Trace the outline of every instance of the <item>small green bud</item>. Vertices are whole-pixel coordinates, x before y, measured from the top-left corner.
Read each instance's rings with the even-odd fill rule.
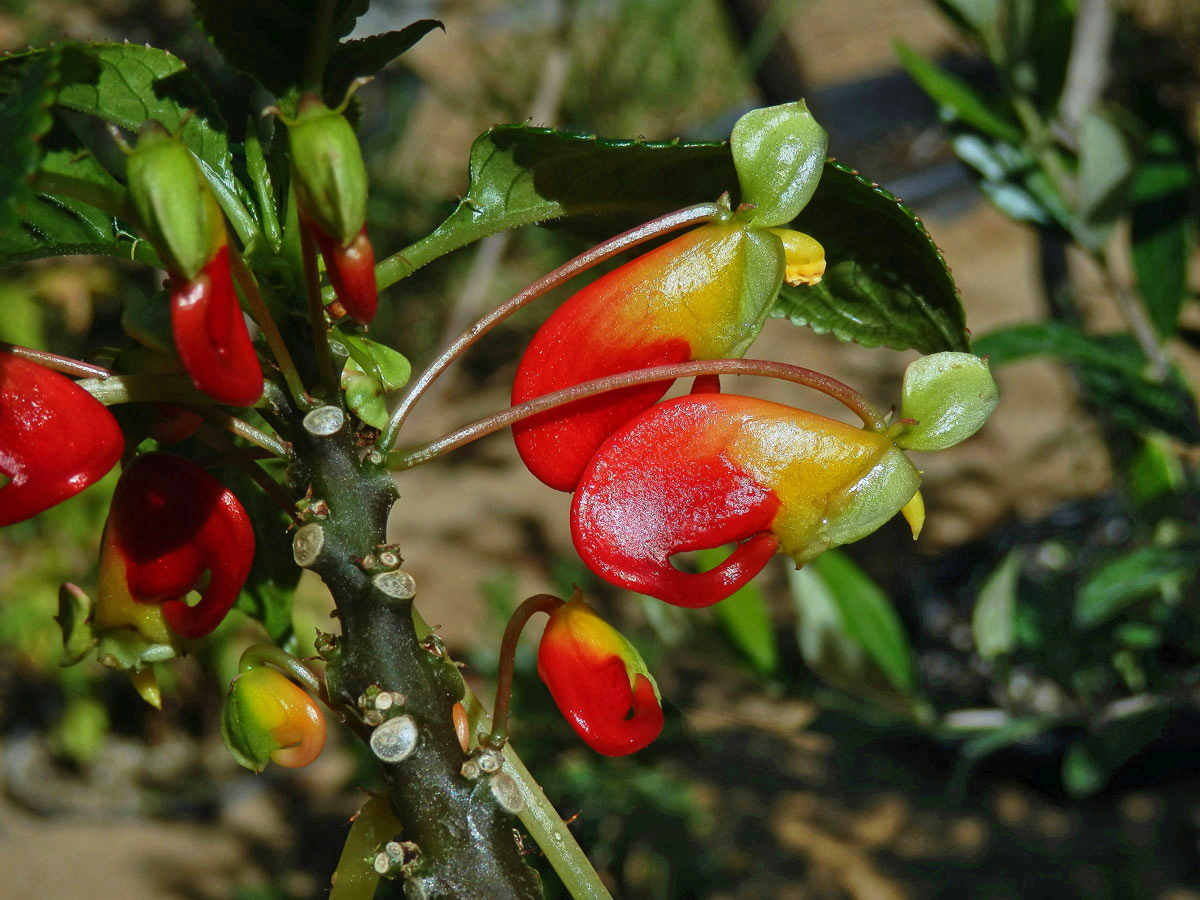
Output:
[[[897,446],[918,451],[932,451],[946,449],[968,438],[982,427],[998,403],[998,390],[986,360],[968,353],[956,352],[941,352],[922,357],[914,361],[905,372],[900,415],[904,419],[914,421],[896,439]]]
[[[731,137],[733,157],[742,193],[741,201],[756,206],[748,221],[757,228],[772,228],[790,223],[811,199],[823,171],[827,146],[827,134],[808,111],[803,100],[778,106],[753,110],[742,116],[735,125]]]
[[[327,236],[345,247],[358,237],[363,228],[366,216],[367,188],[366,171],[357,137],[343,114],[330,109],[314,94],[305,94],[300,101],[297,119],[288,125],[288,131],[294,184],[302,212]]]
[[[224,218],[218,203],[191,151],[154,120],[147,120],[139,132],[137,147],[126,157],[126,178],[128,192],[141,224],[151,242],[159,252],[172,275],[191,281],[226,242]]]

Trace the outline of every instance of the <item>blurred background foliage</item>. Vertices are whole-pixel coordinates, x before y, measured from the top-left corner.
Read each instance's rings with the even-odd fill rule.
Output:
[[[620,137],[722,137],[744,107],[805,97],[831,134],[831,149],[922,212],[957,274],[978,352],[989,354],[1003,391],[997,418],[966,448],[927,468],[930,534],[915,546],[893,528],[793,573],[780,566],[713,610],[687,611],[618,592],[592,578],[569,549],[562,501],[531,488],[502,438],[476,445],[429,470],[403,476],[394,528],[443,635],[484,697],[507,614],[529,592],[581,588],[641,649],[669,703],[664,737],[633,759],[601,759],[576,742],[534,674],[533,640],[523,647],[513,705],[515,742],[620,898],[1200,898],[1200,634],[1197,481],[1196,127],[1200,84],[1200,11],[1187,0],[780,0],[614,0],[414,3],[374,2],[359,31],[369,34],[432,15],[447,24],[362,91],[357,115],[372,177],[372,239],[387,253],[428,233],[463,189],[469,141],[494,122],[521,120]],[[305,772],[246,776],[224,753],[217,731],[219,693],[256,626],[234,617],[194,656],[169,669],[164,713],[149,711],[123,681],[92,663],[64,670],[53,610],[60,580],[91,586],[111,477],[74,500],[0,535],[0,853],[11,897],[70,896],[86,876],[92,897],[295,898],[323,896],[350,818],[375,774],[355,741],[337,741]],[[581,248],[552,229],[497,236],[407,279],[385,299],[373,333],[420,364],[480,313]],[[0,286],[0,338],[101,361],[117,342],[123,304],[157,290],[154,274],[88,259],[63,259],[9,271]],[[67,38],[140,40],[169,48],[211,78],[221,69],[183,1],[7,2],[0,6],[0,49]],[[503,405],[519,349],[548,309],[520,314],[477,349],[423,410],[429,435]],[[882,402],[894,396],[907,355],[859,349],[771,322],[761,354],[830,371]],[[303,579],[294,611],[300,653],[328,620],[322,587]],[[214,86],[234,123],[256,113],[266,101],[226,72]]]

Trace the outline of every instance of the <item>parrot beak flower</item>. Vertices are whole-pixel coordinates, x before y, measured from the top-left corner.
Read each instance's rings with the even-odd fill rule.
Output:
[[[79,492],[104,476],[119,460],[123,447],[123,433],[108,409],[68,377],[28,360],[0,351],[0,475],[8,479],[0,485],[0,527],[30,518]]]
[[[662,730],[664,719],[658,688],[637,650],[578,596],[561,605],[552,613],[539,644],[537,668],[539,676],[549,689],[559,709],[588,746],[604,755],[618,756],[636,752],[651,743]]]
[[[257,666],[241,673],[233,682],[222,711],[222,736],[239,764],[260,773],[270,761],[288,768],[306,767],[320,755],[326,741],[326,724],[318,706],[307,692],[276,670],[265,666]]]
[[[613,435],[598,452],[580,481],[571,510],[573,540],[587,566],[606,580],[683,607],[706,607],[730,595],[757,574],[777,549],[803,564],[829,548],[861,539],[902,510],[919,531],[919,472],[887,435],[857,428],[787,406],[735,395],[696,394],[655,405]],[[705,573],[684,573],[670,562],[673,554],[731,544],[738,544],[726,562]]]
[[[198,639],[208,634],[221,622],[237,598],[254,559],[254,534],[248,515],[232,492],[195,463],[167,454],[147,454],[136,459],[124,472],[115,491],[103,538],[95,624],[98,632],[128,629],[155,643],[171,644],[171,633],[186,639]],[[186,601],[187,594],[198,587],[207,573],[208,579],[199,602],[191,607]]]
[[[520,362],[511,396],[514,404],[599,377],[663,364],[743,356],[761,329],[788,269],[818,280],[825,263],[820,245],[809,237],[781,229],[759,229],[734,221],[703,225],[640,256],[584,287],[554,312],[535,335]],[[660,399],[670,386],[669,381],[631,387],[575,402],[514,425],[513,432],[521,458],[532,473],[549,486],[565,491],[573,490],[591,457],[612,432]]]

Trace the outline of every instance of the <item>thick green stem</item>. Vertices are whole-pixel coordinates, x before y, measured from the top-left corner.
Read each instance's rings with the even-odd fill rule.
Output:
[[[383,560],[391,554],[379,551],[395,492],[387,471],[360,463],[345,414],[339,407],[325,407],[309,412],[296,436],[295,488],[323,502],[328,511],[296,532],[294,547],[297,562],[317,572],[330,588],[342,628],[341,638],[327,655],[326,681],[330,701],[370,728],[369,742],[382,767],[390,806],[402,825],[402,839],[417,846],[415,859],[391,875],[404,880],[406,895],[436,900],[534,900],[542,895],[537,875],[526,865],[512,836],[512,819],[503,811],[487,779],[470,780],[461,773],[466,758],[455,731],[453,710],[464,694],[461,674],[436,643],[419,639],[412,617],[413,579]],[[387,707],[374,701],[386,694]]]

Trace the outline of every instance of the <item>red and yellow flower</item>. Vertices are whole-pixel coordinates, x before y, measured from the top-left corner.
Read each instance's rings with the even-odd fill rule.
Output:
[[[267,666],[255,666],[241,673],[232,683],[222,711],[222,734],[228,747],[241,765],[260,773],[270,761],[290,769],[307,766],[320,755],[326,741],[326,724],[319,707],[307,692],[281,673]]]
[[[539,676],[549,689],[558,707],[582,739],[595,750],[609,756],[625,755],[641,749],[654,740],[662,730],[664,720],[658,688],[639,653],[627,639],[607,623],[578,596],[552,612],[539,646],[537,667]]]

